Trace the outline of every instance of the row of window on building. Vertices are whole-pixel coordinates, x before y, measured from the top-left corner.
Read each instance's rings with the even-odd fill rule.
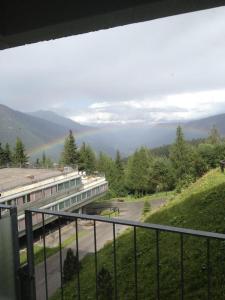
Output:
[[[66,181],[62,183],[55,185],[36,191],[29,193],[17,198],[9,200],[5,202],[4,202],[0,204],[11,205],[15,205],[19,207],[23,206],[26,203],[42,200],[50,197],[58,193],[63,192],[70,189],[77,188],[81,186],[81,177],[79,177],[74,179]]]
[[[97,196],[107,191],[108,187],[108,183],[105,183],[100,186],[91,189],[87,191],[81,192],[80,193],[73,196],[72,197],[62,201],[58,201],[58,203],[54,203],[52,206],[48,205],[48,206],[44,208],[50,210],[55,211],[66,210],[72,207],[81,202],[85,201],[89,199]],[[42,215],[40,214],[34,214],[33,217],[33,223],[34,225],[42,222]],[[26,220],[22,219],[18,221],[19,231],[21,231],[25,229],[25,221]],[[52,216],[50,215],[45,215],[45,219]]]

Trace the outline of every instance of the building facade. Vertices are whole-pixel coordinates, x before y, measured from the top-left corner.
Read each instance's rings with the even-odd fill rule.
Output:
[[[46,209],[53,211],[77,211],[84,206],[104,194],[108,189],[108,184],[104,176],[84,176],[77,171],[71,170],[71,169],[62,171],[34,169],[0,169],[0,203],[8,205],[16,205],[18,212],[18,229],[21,236],[25,234],[25,219],[24,210],[31,207]],[[33,216],[33,223],[35,229],[41,226],[43,221],[40,214],[38,214]],[[48,223],[54,220],[54,218],[46,218],[45,222]]]

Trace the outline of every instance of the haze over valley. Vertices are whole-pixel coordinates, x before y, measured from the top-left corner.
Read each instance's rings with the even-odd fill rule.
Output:
[[[43,152],[55,160],[58,160],[62,149],[65,137],[71,128],[75,136],[77,144],[80,145],[84,142],[88,144],[98,153],[102,151],[113,157],[118,149],[124,157],[133,153],[137,147],[146,146],[152,148],[172,143],[175,138],[177,124],[182,125],[186,139],[205,138],[214,124],[223,136],[225,134],[225,114],[217,115],[202,119],[180,123],[174,122],[150,125],[146,124],[120,124],[114,125],[110,124],[99,127],[89,126],[83,125],[50,111],[38,111],[30,113],[22,113],[0,104],[0,142],[12,145],[18,136],[24,142],[31,159],[41,156]]]

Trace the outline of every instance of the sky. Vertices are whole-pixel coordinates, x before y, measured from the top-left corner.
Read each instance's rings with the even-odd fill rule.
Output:
[[[121,124],[152,123],[194,119],[225,112],[225,7],[165,18],[76,36],[9,49],[0,52],[0,103],[20,111],[27,112],[39,110],[50,110],[84,124],[104,125],[109,124]]]

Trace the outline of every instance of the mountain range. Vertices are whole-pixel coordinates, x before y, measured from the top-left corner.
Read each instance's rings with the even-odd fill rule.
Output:
[[[13,146],[17,137],[20,137],[23,141],[31,158],[41,157],[43,151],[55,159],[58,159],[63,146],[64,139],[70,129],[72,130],[79,146],[83,142],[89,143],[94,148],[96,152],[102,151],[114,156],[118,148],[124,156],[131,154],[136,148],[142,145],[149,147],[157,147],[162,145],[171,143],[174,139],[178,123],[172,123],[152,125],[133,125],[109,126],[102,128],[97,128],[89,126],[85,126],[50,111],[39,111],[28,113],[19,112],[8,107],[0,104],[0,142],[3,144],[7,142]],[[195,120],[184,123],[180,123],[184,130],[185,136],[188,139],[206,137],[214,124],[219,130],[221,135],[225,135],[225,114],[221,114],[202,119]]]

